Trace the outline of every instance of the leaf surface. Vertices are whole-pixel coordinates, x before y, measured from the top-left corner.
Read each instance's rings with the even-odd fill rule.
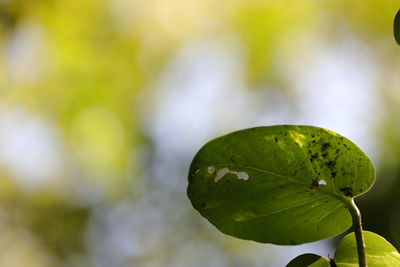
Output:
[[[315,254],[311,254],[307,253],[309,254],[303,254],[297,257],[291,261],[285,266],[287,267],[329,267],[331,266],[330,261],[329,259]]]
[[[275,126],[251,128],[235,132],[215,139],[203,146],[193,159],[189,172],[189,183],[187,192],[193,206],[196,209],[222,232],[239,238],[253,240],[260,242],[287,245],[294,245],[324,239],[342,233],[352,225],[351,217],[346,205],[352,198],[369,190],[375,179],[375,171],[369,158],[351,141],[331,131],[316,127],[306,126],[280,125]]]
[[[400,10],[399,10],[396,15],[394,21],[394,36],[397,43],[398,44],[400,45]]]
[[[367,259],[369,267],[387,267],[400,266],[400,255],[396,249],[388,242],[382,237],[374,233],[367,231],[363,231],[364,238],[366,246]],[[357,252],[356,241],[354,233],[350,233],[342,239],[342,240],[339,244],[335,253],[334,261],[338,267],[358,267],[358,261]]]

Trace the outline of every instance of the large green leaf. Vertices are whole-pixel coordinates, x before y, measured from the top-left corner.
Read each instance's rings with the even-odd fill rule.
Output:
[[[400,46],[400,10],[399,10],[395,17],[394,24],[394,36],[396,41]]]
[[[194,207],[222,232],[236,237],[268,243],[291,245],[314,241],[337,235],[350,227],[352,223],[351,217],[347,208],[352,198],[369,190],[375,179],[375,172],[372,164],[368,158],[354,143],[334,132],[318,127],[281,125],[282,126],[259,127],[239,131],[214,139],[201,148],[193,160],[189,172],[188,195]]]
[[[288,267],[331,267],[330,260],[330,259],[314,254],[302,254],[291,261],[285,266]]]
[[[367,259],[369,267],[389,267],[400,266],[400,255],[396,249],[388,242],[382,237],[374,233],[366,231],[363,231],[366,247]],[[334,261],[338,267],[355,267],[359,266],[358,263],[356,241],[354,233],[350,233],[340,242],[335,253]]]

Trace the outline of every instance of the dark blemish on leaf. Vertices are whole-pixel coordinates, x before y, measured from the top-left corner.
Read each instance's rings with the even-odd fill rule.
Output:
[[[323,203],[328,203],[330,201],[327,200]]]
[[[341,191],[345,194],[343,195],[350,197],[348,196],[352,197],[353,195],[353,191],[351,187],[342,187],[344,188],[340,188],[340,192]]]
[[[315,144],[316,144],[316,140],[314,140],[310,143]]]
[[[274,140],[275,142],[276,144],[279,140],[278,136],[277,138],[276,136]]]
[[[298,172],[299,171],[295,170],[294,174],[295,176]]]
[[[315,134],[310,135],[313,137],[311,138],[315,138]]]
[[[322,144],[322,146],[321,151],[325,151],[332,145],[329,143],[326,143]]]
[[[316,159],[318,158],[318,154],[316,153],[314,154],[312,154],[310,158],[311,163],[312,162]]]
[[[303,221],[306,223],[309,221],[307,219]]]
[[[204,208],[206,207],[206,204],[205,203],[201,203],[201,207]]]
[[[331,172],[331,177],[334,178],[336,177],[337,173],[338,172]]]
[[[292,245],[296,245],[296,243],[292,240],[290,240],[290,241]]]
[[[324,153],[320,155],[325,158],[328,156],[328,155],[327,151],[326,153],[325,151]]]
[[[318,187],[319,183],[319,180],[317,179],[313,179],[311,183],[311,188],[315,188]]]
[[[285,188],[285,186],[280,186],[281,189]]]
[[[326,164],[329,169],[332,169],[335,165],[335,161],[328,161]]]
[[[340,150],[337,148],[336,151],[337,155],[338,154]]]

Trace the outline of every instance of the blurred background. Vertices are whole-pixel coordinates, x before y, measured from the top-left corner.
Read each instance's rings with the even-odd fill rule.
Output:
[[[377,170],[377,181],[373,190],[358,200],[364,219],[365,229],[381,234],[400,249],[400,47],[395,43],[392,31],[393,19],[400,6],[398,0],[189,0],[35,0],[0,0],[0,267],[165,267],[224,267],[283,266],[298,254],[312,252],[333,257],[335,240],[290,247],[284,247],[239,240],[220,233],[194,210],[186,196],[187,172],[191,160],[200,147],[211,138],[242,128],[278,124],[305,124],[329,128],[353,140],[372,158]]]

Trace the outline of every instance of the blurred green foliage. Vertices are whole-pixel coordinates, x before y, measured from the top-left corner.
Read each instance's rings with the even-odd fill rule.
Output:
[[[157,184],[152,177],[155,171],[151,168],[156,147],[151,128],[151,116],[163,100],[154,95],[162,77],[177,54],[188,44],[221,38],[226,45],[231,45],[230,39],[224,37],[233,35],[240,45],[245,65],[243,69],[247,88],[265,90],[271,85],[277,90],[284,92],[297,104],[300,94],[282,69],[282,64],[288,64],[303,54],[312,43],[316,47],[324,45],[340,46],[342,41],[351,38],[366,45],[378,67],[378,89],[381,106],[376,112],[382,114],[372,139],[377,141],[378,186],[375,192],[361,203],[366,229],[381,234],[396,246],[400,248],[400,200],[397,193],[400,186],[400,150],[398,117],[400,102],[398,70],[400,66],[399,50],[393,40],[392,23],[399,6],[396,0],[347,1],[337,0],[322,1],[312,0],[267,1],[157,0],[64,1],[52,0],[27,1],[23,0],[0,0],[0,136],[1,141],[0,166],[0,231],[3,238],[0,242],[0,266],[99,266],[89,233],[98,213],[126,200],[135,205],[143,196],[164,187]],[[128,262],[148,266],[168,254],[175,254],[161,246],[145,255],[133,253]],[[177,189],[167,193],[171,198],[184,199],[184,194]],[[170,229],[176,220],[167,215],[163,222],[165,229]],[[184,236],[189,240],[198,229],[191,228]],[[10,168],[11,159],[15,162],[22,162],[19,168]],[[29,134],[36,131],[47,133],[41,138]],[[186,170],[182,162],[179,171],[184,179]],[[229,245],[221,245],[224,251],[230,251]],[[180,161],[180,155],[170,155]],[[182,236],[173,231],[170,236]],[[14,132],[6,129],[23,129]],[[16,149],[6,149],[7,144]],[[107,235],[100,230],[97,235]],[[305,69],[309,62],[303,62]]]

